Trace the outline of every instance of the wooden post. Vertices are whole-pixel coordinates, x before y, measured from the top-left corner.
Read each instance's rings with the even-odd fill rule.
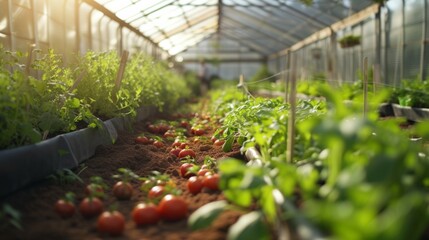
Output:
[[[289,88],[289,84],[291,77],[290,78],[291,70],[291,51],[288,51],[287,53],[287,57],[286,62],[287,60],[287,67],[286,65],[287,72],[284,73],[285,83],[285,103],[288,103],[289,101],[288,97]]]
[[[287,152],[286,151],[287,162],[290,163],[292,162],[294,154],[295,129],[296,106],[296,72],[295,74],[296,59],[292,57],[292,61],[291,65],[292,67],[290,75],[290,90],[289,101],[290,107],[288,121]]]
[[[126,65],[128,58],[129,52],[125,50],[124,50],[122,54],[121,60],[118,72],[116,79],[115,86],[116,90],[119,90],[122,80]]]
[[[363,62],[363,69],[364,79],[363,83],[364,101],[364,110],[363,108],[364,113],[364,117],[366,117],[368,108],[367,104],[368,104],[367,94],[368,92],[368,86],[367,88],[368,80],[368,58],[366,57],[364,57]]]

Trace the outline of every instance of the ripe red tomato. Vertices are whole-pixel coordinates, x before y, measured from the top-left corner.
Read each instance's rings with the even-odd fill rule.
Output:
[[[191,172],[189,172],[189,169],[195,166],[193,165],[195,164],[187,163],[183,163],[180,167],[180,175],[183,177],[188,178],[192,176],[195,176],[195,174]]]
[[[155,224],[160,220],[160,215],[156,206],[150,203],[148,204],[143,203],[139,203],[139,204],[135,206],[131,213],[133,221],[138,225],[142,225]]]
[[[170,194],[166,194],[161,201],[158,206],[158,210],[160,214],[162,219],[169,221],[175,221],[180,220],[184,218],[186,218],[188,211],[188,205],[185,200],[180,197],[175,196]]]
[[[212,136],[210,140],[213,142],[211,143],[213,143],[218,139],[214,136]]]
[[[57,201],[54,207],[55,211],[60,217],[65,218],[69,218],[74,215],[75,211],[75,207],[74,203],[71,202],[63,199],[61,199]]]
[[[176,136],[174,132],[170,131],[166,131],[163,136],[166,138],[174,138]]]
[[[164,147],[164,143],[158,140],[157,140],[153,142],[153,145],[157,147],[157,148],[161,148]]]
[[[193,158],[197,157],[196,156],[195,152],[191,149],[183,149],[179,152],[179,156],[177,157],[182,158],[184,158],[188,156]]]
[[[201,168],[197,173],[198,176],[204,177],[206,174],[207,173],[211,172],[210,171],[209,169],[205,168]]]
[[[201,191],[203,187],[203,181],[202,177],[193,176],[189,178],[187,182],[187,187],[190,193],[191,192],[192,194],[196,194],[200,192],[202,192]]]
[[[219,178],[220,178],[218,174],[206,174],[203,180],[203,185],[204,187],[214,191],[218,191],[219,189]]]
[[[97,230],[102,233],[106,233],[112,236],[116,236],[120,235],[124,231],[125,225],[125,219],[122,213],[115,211],[111,212],[107,211],[101,214],[98,219],[97,224]]]
[[[149,138],[148,138],[145,136],[138,136],[135,138],[135,142],[139,144],[146,144],[144,145],[150,144],[150,142]]]
[[[176,142],[173,142],[172,147],[175,147],[180,148],[180,147],[182,143],[183,142],[178,141],[174,141]]]
[[[180,124],[181,127],[185,128],[189,127],[189,123],[186,121],[181,121]]]
[[[187,149],[185,148],[189,147],[189,144],[185,142],[183,142],[180,144],[180,148],[183,149]]]
[[[147,126],[149,132],[156,134],[159,133],[159,127],[155,125],[151,124],[149,126],[148,124],[148,128]]]
[[[180,152],[182,149],[180,148],[174,148],[170,150],[170,154],[174,155],[174,156],[178,157]]]
[[[125,183],[121,181],[120,181],[116,183],[113,188],[113,193],[115,197],[119,200],[129,200],[132,196],[133,192],[133,188],[131,184],[127,182]]]
[[[100,214],[103,210],[104,206],[103,202],[99,199],[95,197],[89,198],[88,197],[83,199],[79,206],[79,210],[82,215],[86,218],[90,218]]]
[[[156,199],[162,197],[165,191],[165,188],[162,186],[155,186],[151,188],[148,193],[148,198],[152,199]]]
[[[215,139],[214,145],[217,146],[221,146],[226,142],[224,140],[218,139],[216,141]]]
[[[202,129],[198,128],[194,130],[194,134],[198,136],[200,136],[204,135],[205,131]]]

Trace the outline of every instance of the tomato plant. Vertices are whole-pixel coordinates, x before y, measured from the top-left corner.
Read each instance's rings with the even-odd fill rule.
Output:
[[[195,165],[191,163],[186,163],[188,162],[184,163],[180,166],[179,171],[181,176],[185,178],[188,178],[195,175],[195,173],[191,172],[191,168],[195,167]]]
[[[147,204],[143,203],[138,203],[133,209],[131,215],[133,220],[136,224],[137,225],[143,225],[156,224],[160,219],[160,214],[158,211],[158,207],[151,203]]]
[[[125,228],[125,218],[121,212],[115,211],[109,212],[111,211],[106,211],[101,214],[98,218],[97,223],[97,230],[102,233],[106,233],[112,236],[117,236],[122,234]]]
[[[54,207],[55,209],[55,211],[60,217],[65,218],[69,218],[74,215],[76,207],[75,208],[74,199],[74,193],[70,192],[67,192],[64,198],[60,199],[56,202]]]
[[[158,206],[158,210],[160,214],[162,219],[169,221],[175,221],[180,220],[186,218],[186,217],[188,213],[188,205],[184,199],[180,197],[169,194],[165,195],[167,196],[164,196]]]
[[[133,188],[131,184],[129,182],[133,179],[139,179],[139,176],[130,170],[125,168],[120,168],[119,170],[118,168],[119,174],[113,176],[113,178],[118,178],[122,180],[120,181],[119,181],[114,185],[113,189],[113,193],[118,200],[129,200],[132,196],[133,192]]]
[[[98,176],[94,176],[90,178],[91,183],[86,186],[85,191],[86,194],[89,195],[98,197],[103,198],[105,194],[105,190],[107,189],[107,186],[102,178]]]

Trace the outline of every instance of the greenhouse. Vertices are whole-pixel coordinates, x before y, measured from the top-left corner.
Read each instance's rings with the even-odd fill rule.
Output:
[[[0,239],[118,239],[255,240],[268,239],[291,240],[335,239],[347,240],[377,239],[429,239],[429,80],[429,0],[96,0],[0,0]]]

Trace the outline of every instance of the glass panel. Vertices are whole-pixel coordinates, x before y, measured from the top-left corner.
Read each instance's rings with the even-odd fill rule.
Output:
[[[0,32],[7,33],[9,33],[10,32],[9,27],[9,23],[8,16],[9,18],[8,7],[8,1],[4,0],[0,0]],[[0,41],[3,39],[0,35]],[[4,43],[3,46],[5,46]]]

